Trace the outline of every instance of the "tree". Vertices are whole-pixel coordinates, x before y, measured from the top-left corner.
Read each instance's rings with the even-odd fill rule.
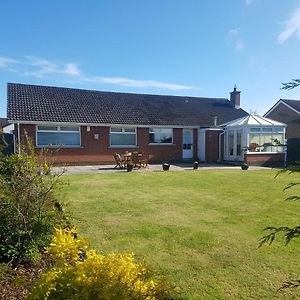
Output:
[[[286,83],[282,83],[283,86],[280,88],[286,90],[290,90],[295,88],[299,86],[300,84],[300,79],[292,79],[292,80]]]
[[[260,237],[260,241],[259,248],[267,242],[270,246],[279,234],[283,234],[283,239],[284,237],[286,246],[291,240],[300,236],[300,225],[292,227],[283,226],[277,227],[267,226],[264,230],[269,232],[261,238]],[[294,79],[286,83],[282,83],[283,87],[280,89],[290,90],[300,86],[300,79]],[[296,279],[298,280],[293,280],[283,283],[279,290],[282,290],[288,288],[294,288],[300,286],[300,279]],[[285,191],[289,189],[300,185],[300,182],[291,182],[282,190]],[[300,171],[298,167],[295,167],[288,170],[283,170],[279,172],[276,176],[283,172],[289,172],[291,173]],[[286,200],[300,200],[300,195],[294,195],[287,198]]]

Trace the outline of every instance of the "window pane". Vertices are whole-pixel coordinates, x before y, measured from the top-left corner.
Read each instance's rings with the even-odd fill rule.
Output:
[[[234,152],[234,131],[229,131],[228,134],[228,156],[233,156]]]
[[[273,141],[272,139],[273,144],[272,151],[275,152],[283,152],[285,148],[286,147],[282,146],[284,142],[284,139],[283,134],[273,134]]]
[[[71,133],[43,132],[38,132],[37,135],[37,145],[40,146],[46,146],[50,145],[57,146],[80,146],[80,137],[79,133]]]
[[[165,143],[172,144],[173,140],[173,129],[165,128],[150,128],[149,131],[149,142],[152,143]]]
[[[260,150],[258,146],[260,145],[260,134],[258,134],[252,133],[254,134],[249,134],[249,151],[251,152],[255,152]]]
[[[262,128],[262,131],[265,132],[272,132],[272,127],[266,127]]]
[[[285,128],[281,127],[274,127],[273,130],[273,132],[283,132],[283,129]]]
[[[259,151],[264,152],[272,152],[272,135],[271,133],[269,134],[261,134],[260,143],[261,141],[261,150]]]
[[[135,133],[135,128],[124,128],[124,132],[133,133]]]
[[[111,132],[122,132],[122,128],[111,128]]]
[[[237,151],[236,155],[238,156],[241,156],[242,154],[242,132],[243,131],[239,130],[237,132],[237,138],[236,153]]]
[[[124,146],[128,145],[129,146],[135,146],[136,144],[136,134],[130,134],[116,133],[112,133],[111,136],[111,145],[114,146],[121,145],[121,146],[125,145]]]
[[[60,130],[63,131],[79,131],[79,127],[60,127]]]
[[[57,126],[38,126],[38,130],[49,131],[57,131],[58,130]]]
[[[260,132],[260,128],[250,128],[250,132]]]

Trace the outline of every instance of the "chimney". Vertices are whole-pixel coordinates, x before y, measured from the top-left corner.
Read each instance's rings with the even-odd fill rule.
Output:
[[[240,107],[240,93],[242,92],[238,91],[237,92],[237,88],[235,84],[233,91],[233,92],[230,93],[230,104],[237,109],[241,108]]]

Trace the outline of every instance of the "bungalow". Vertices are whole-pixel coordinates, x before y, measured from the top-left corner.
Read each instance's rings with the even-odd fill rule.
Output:
[[[217,125],[226,123],[247,116],[247,112],[240,108],[240,92],[236,88],[229,94],[231,99],[139,94],[96,91],[70,88],[8,83],[8,122],[14,125],[14,132],[18,146],[24,142],[26,132],[36,149],[48,148],[56,164],[101,164],[112,162],[114,152],[123,153],[127,151],[141,151],[150,154],[150,161],[160,161],[171,160],[176,161],[198,159],[209,161],[222,160],[223,151],[221,131],[217,129]]]
[[[266,117],[287,124],[286,133],[286,137],[288,146],[288,150],[287,154],[289,160],[300,160],[300,100],[281,99],[275,103],[264,115]]]

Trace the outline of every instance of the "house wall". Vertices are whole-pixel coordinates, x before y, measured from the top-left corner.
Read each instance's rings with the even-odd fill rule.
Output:
[[[90,126],[90,131],[88,132],[86,126],[81,126],[81,147],[77,148],[49,148],[47,152],[48,159],[54,163],[59,164],[102,164],[114,162],[113,156],[115,152],[122,154],[126,151],[132,152],[135,151],[141,151],[149,154],[150,162],[174,161],[178,161],[182,160],[182,128],[173,128],[173,145],[149,145],[149,128],[137,128],[137,147],[110,147],[110,127],[102,126]],[[36,144],[36,125],[27,125],[21,124],[20,127],[21,145],[25,140],[25,130],[34,147]],[[194,159],[197,159],[197,128],[194,131]],[[99,134],[99,139],[94,139],[94,134]],[[40,153],[40,148],[35,147],[36,151]]]
[[[300,124],[299,119],[300,121],[300,115],[295,112],[282,103],[280,103],[275,109],[265,116],[267,117],[274,120],[287,124],[286,133],[286,139],[295,138],[300,138]],[[298,123],[295,123],[296,120],[298,120]]]
[[[259,153],[247,154],[247,152],[244,156],[244,162],[249,165],[256,166],[283,166],[285,161],[285,154],[283,153]]]

